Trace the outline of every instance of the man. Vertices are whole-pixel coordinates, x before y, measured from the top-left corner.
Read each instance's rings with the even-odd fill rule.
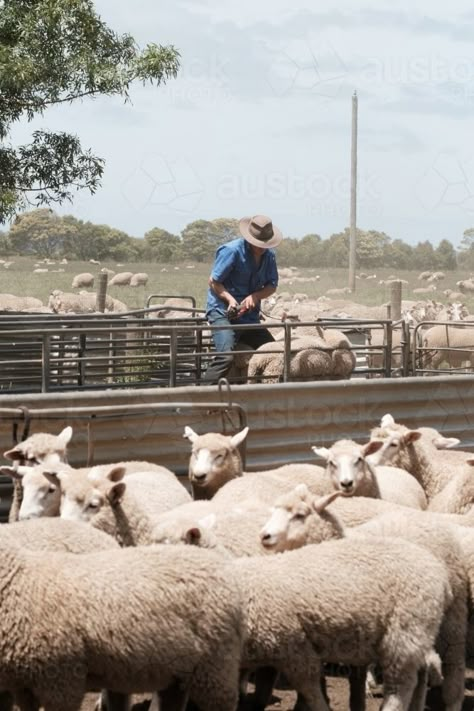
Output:
[[[242,237],[233,240],[219,247],[209,280],[206,315],[210,326],[225,326],[241,324],[258,324],[260,320],[260,302],[274,293],[278,285],[278,274],[275,255],[272,248],[277,246],[284,237],[278,228],[274,227],[270,218],[262,215],[257,215],[251,218],[241,218],[239,225],[239,230]],[[246,331],[229,329],[213,331],[213,341],[218,354],[214,357],[202,379],[203,384],[214,384],[229,371],[233,361],[233,354],[224,355],[220,353],[232,350],[240,339],[251,348],[255,349],[267,342],[275,340],[267,329],[260,328]]]

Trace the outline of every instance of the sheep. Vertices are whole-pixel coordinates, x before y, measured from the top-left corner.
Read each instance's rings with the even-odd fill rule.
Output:
[[[108,275],[108,277],[112,277],[114,276],[116,272],[114,270],[104,267],[102,268],[101,268],[100,272]]]
[[[19,465],[32,467],[41,463],[53,467],[61,463],[67,463],[67,447],[72,437],[73,432],[72,427],[66,426],[57,436],[49,433],[34,433],[24,440],[18,443],[12,448],[4,452],[3,456],[8,460],[13,461],[17,470]],[[12,502],[9,514],[9,522],[18,520],[19,512],[23,496],[23,491],[20,480],[15,479]]]
[[[242,462],[238,447],[246,438],[249,428],[245,427],[239,432],[232,436],[227,436],[217,433],[207,433],[199,436],[190,426],[185,426],[184,435],[192,444],[191,456],[189,461],[188,476],[192,486],[193,499],[209,499],[228,481],[234,478],[242,476]]]
[[[41,300],[30,296],[18,296],[6,293],[2,293],[0,296],[0,311],[23,311],[29,308],[40,308],[44,305]]]
[[[291,356],[289,367],[290,377],[302,380],[314,380],[328,378],[341,378],[350,377],[356,362],[355,355],[350,349],[350,344],[347,338],[339,332],[329,329],[323,332],[321,328],[321,335],[305,336],[292,339],[290,348]],[[283,342],[275,341],[260,346],[249,361],[248,371],[249,381],[280,382],[283,376],[284,352],[285,347]]]
[[[82,291],[78,294],[74,293],[63,292],[59,290],[53,290],[50,295],[48,305],[55,313],[95,313],[97,310],[97,294],[90,292]],[[120,311],[124,305],[108,295],[106,296],[105,307],[106,311]]]
[[[120,272],[114,275],[109,283],[109,286],[129,286],[133,276],[133,272]]]
[[[471,510],[474,503],[474,487],[472,467],[474,464],[474,459],[467,460],[464,470],[453,477],[439,493],[431,498],[428,508],[431,511],[435,511],[449,513],[464,514]]]
[[[1,547],[1,571],[3,643],[0,647],[0,689],[27,690],[30,700],[50,711],[79,711],[85,690],[99,685],[124,694],[174,688],[176,698],[162,704],[162,711],[182,709],[188,696],[204,711],[233,711],[237,707],[239,670],[243,630],[241,593],[237,574],[214,552],[190,547],[172,550],[165,546],[126,550],[111,550],[78,556],[24,551],[15,545]]]
[[[106,474],[94,476],[92,481],[82,474],[59,469],[54,472],[43,472],[50,482],[58,486],[61,492],[60,517],[69,520],[84,521],[116,538],[124,546],[147,545],[153,540],[151,534],[157,516],[166,511],[192,500],[177,478],[166,473],[152,472],[134,472],[125,476],[124,466],[112,466]]]
[[[470,294],[474,292],[474,280],[470,278],[471,279],[463,280],[456,282],[456,286],[460,292],[464,295],[466,294]]]
[[[184,436],[192,442],[192,449],[188,472],[194,499],[212,499],[220,509],[253,499],[257,502],[271,504],[276,496],[302,481],[306,481],[313,491],[322,493],[332,490],[331,482],[321,467],[310,464],[293,463],[269,470],[257,472],[243,472],[242,461],[238,448],[248,434],[248,427],[230,437],[215,433],[199,435],[187,425]]]
[[[93,529],[85,523],[68,521],[59,518],[53,519],[42,518],[29,521],[19,521],[0,526],[0,542],[2,547],[11,544],[17,544],[26,550],[35,551],[45,550],[78,554],[110,549],[114,549],[119,547],[116,540],[102,531]]]
[[[436,272],[432,274],[427,278],[427,282],[431,283],[432,282],[436,282],[445,279],[445,274],[442,272]]]
[[[54,464],[43,463],[37,466],[0,467],[0,473],[11,477],[15,483],[20,482],[22,494],[21,504],[16,515],[16,519],[21,520],[35,519],[42,517],[55,517],[60,515],[61,496],[59,487],[45,476],[43,472],[56,469]],[[106,475],[115,466],[123,466],[125,476],[135,472],[156,472],[162,475],[164,474],[174,478],[174,474],[165,468],[155,464],[142,461],[130,461],[111,464],[97,465],[91,468],[72,469],[72,467],[62,466],[62,470],[70,472],[71,476],[86,476],[90,481],[99,480]]]
[[[323,447],[312,447],[314,453],[326,461],[327,473],[331,478],[335,489],[349,496],[364,496],[374,498],[380,498],[401,505],[422,510],[427,508],[426,496],[422,488],[412,475],[402,469],[394,467],[381,465],[376,455],[377,451],[390,445],[390,438],[386,442],[373,440],[365,445],[361,445],[349,440],[340,440],[332,445],[330,449]]]
[[[239,558],[233,563],[244,595],[244,617],[247,626],[242,663],[244,670],[271,665],[283,672],[290,683],[304,698],[309,708],[316,711],[329,709],[320,689],[322,661],[361,666],[374,662],[381,663],[385,682],[385,709],[407,709],[417,683],[417,673],[431,653],[445,612],[453,599],[445,566],[427,551],[409,542],[399,543],[388,538],[374,539],[367,542],[360,540],[331,541],[268,557]],[[373,559],[377,560],[377,579],[373,573]]]
[[[438,369],[443,362],[447,362],[450,368],[459,368],[463,366],[467,360],[470,368],[474,367],[474,329],[443,325],[436,325],[424,332],[422,340],[423,348],[421,355],[422,367],[429,367],[432,369]]]
[[[455,301],[462,302],[465,297],[465,294],[464,294],[459,291],[454,291],[450,289],[447,289],[443,291],[443,293],[446,297],[452,301]]]
[[[420,273],[418,277],[418,280],[428,280],[433,274],[433,272],[429,271],[424,271]]]
[[[34,270],[33,268],[33,273],[48,273],[48,268],[35,268]]]
[[[93,264],[94,265],[100,266],[100,261],[95,259],[91,259],[93,258],[89,259],[89,263]]]
[[[329,289],[325,292],[327,297],[328,296],[337,296],[344,295],[350,293],[352,293],[352,290],[348,287],[344,287],[342,288],[333,288]]]
[[[170,297],[163,302],[162,308],[157,308],[157,306],[152,307],[154,311],[150,311],[150,317],[155,318],[177,319],[184,318],[189,318],[193,316],[193,310],[187,311],[186,308],[189,308],[189,299],[178,297]]]
[[[391,415],[385,415],[382,419],[380,427],[373,429],[371,433],[371,439],[391,439],[391,446],[389,450],[390,462],[408,471],[418,480],[425,492],[429,506],[432,499],[443,490],[456,476],[460,487],[465,477],[465,461],[459,461],[454,465],[451,453],[438,450],[431,436],[424,436],[421,430],[412,430],[400,424],[396,423]],[[452,494],[453,485],[451,483],[450,490]]]
[[[435,289],[437,289],[436,285],[432,284],[428,285],[430,286],[424,287],[419,287],[412,290],[413,294],[423,294],[430,293],[437,290]]]
[[[130,287],[146,286],[148,282],[149,278],[148,274],[146,273],[134,273],[130,280]]]
[[[94,286],[94,276],[90,273],[80,273],[73,278],[72,284],[72,288],[88,288]]]
[[[387,535],[387,541],[400,538],[422,546],[444,564],[448,571],[453,600],[446,610],[438,641],[446,672],[443,693],[446,708],[461,708],[464,694],[465,643],[467,630],[467,616],[468,581],[463,552],[455,533],[449,526],[443,526],[425,514],[399,511],[378,517],[365,524],[345,532],[331,507],[327,508],[332,499],[314,499],[305,486],[300,486],[276,502],[271,517],[261,531],[261,540],[265,546],[279,552],[322,541],[326,541],[332,537],[340,538],[345,536],[357,540],[364,540],[367,536],[376,535],[375,541]]]

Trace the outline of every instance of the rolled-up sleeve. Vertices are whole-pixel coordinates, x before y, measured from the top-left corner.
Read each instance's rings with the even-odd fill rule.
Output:
[[[269,255],[266,278],[266,282],[265,286],[271,285],[276,288],[278,285],[278,271],[277,267],[276,260],[274,253],[270,253]]]
[[[234,266],[235,256],[235,251],[224,245],[223,245],[218,248],[211,274],[211,278],[216,281],[221,282],[226,278]]]

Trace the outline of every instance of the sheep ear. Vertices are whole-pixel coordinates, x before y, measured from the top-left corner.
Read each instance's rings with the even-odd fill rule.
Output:
[[[384,443],[383,441],[377,440],[372,440],[362,447],[363,456],[366,457],[380,450]]]
[[[337,498],[342,495],[342,491],[335,491],[331,493],[314,500],[312,504],[313,508],[316,513],[320,514]]]
[[[208,530],[212,529],[215,526],[217,518],[215,513],[211,513],[198,521],[198,525]]]
[[[123,482],[119,482],[114,484],[110,488],[107,493],[107,498],[113,508],[114,507],[120,504],[122,500],[126,490],[126,484]]]
[[[390,427],[394,425],[395,425],[395,421],[392,415],[390,414],[385,414],[381,419],[380,427]]]
[[[329,450],[325,447],[317,447],[313,446],[312,448],[311,446],[312,451],[316,454],[316,456],[321,458],[327,460],[327,459],[329,455]]]
[[[433,443],[437,449],[448,449],[454,447],[460,443],[460,439],[453,437],[448,438],[440,435],[433,439]]]
[[[70,426],[66,426],[60,433],[57,437],[57,438],[61,444],[65,447],[68,445],[72,437],[73,431],[72,427]]]
[[[190,442],[194,443],[197,439],[200,436],[190,427],[185,425],[183,437],[188,439]]]
[[[190,545],[199,545],[202,535],[200,529],[197,527],[192,527],[186,531],[185,538],[185,542]]]
[[[422,433],[418,431],[414,430],[411,430],[403,436],[403,442],[406,444],[410,444],[420,439],[422,435]]]
[[[25,455],[24,454],[21,450],[16,447],[12,448],[12,449],[5,451],[3,455],[6,459],[11,460],[21,460],[25,459]]]
[[[124,465],[118,465],[111,468],[107,473],[106,478],[110,481],[115,483],[120,481],[124,478],[126,471]]]
[[[307,496],[310,493],[308,487],[305,483],[301,483],[295,487],[294,492],[296,495],[302,498]]]
[[[61,476],[60,472],[52,471],[41,471],[42,475],[51,483],[58,487],[60,487]]]
[[[231,446],[235,448],[239,446],[245,439],[249,431],[249,427],[247,425],[243,430],[238,433],[237,433],[230,438],[230,442]]]
[[[0,474],[11,477],[13,479],[21,480],[24,474],[20,472],[18,468],[7,466],[1,466],[0,469]]]

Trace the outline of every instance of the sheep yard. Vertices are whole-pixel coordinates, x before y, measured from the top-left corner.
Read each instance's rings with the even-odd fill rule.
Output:
[[[47,321],[48,312],[67,317],[94,316],[100,274],[107,270],[109,282],[105,299],[106,313],[143,310],[153,294],[152,307],[172,296],[190,298],[198,309],[203,309],[210,265],[202,263],[160,264],[109,264],[34,262],[23,257],[10,262],[0,261],[1,292],[4,296],[2,330],[6,333],[0,345],[2,363],[1,390],[43,391],[54,388],[143,386],[147,383],[168,386],[198,382],[207,365],[212,348],[202,311],[195,313],[201,320],[187,321],[181,342],[177,339],[172,353],[171,335],[168,340],[158,337],[150,346],[146,339],[145,321],[128,322],[114,341],[112,333],[91,338],[90,329],[109,325],[104,321]],[[345,269],[280,268],[280,285],[275,298],[262,305],[267,327],[276,335],[285,318],[293,324],[278,346],[283,355],[251,359],[250,350],[237,358],[231,382],[266,382],[302,379],[306,380],[335,379],[359,377],[433,373],[439,370],[454,373],[472,372],[470,334],[470,313],[473,290],[460,294],[454,291],[463,274],[459,272],[419,274],[414,272],[392,273],[381,269],[377,275],[360,272],[355,293],[347,294]],[[297,339],[306,332],[293,321],[312,322],[317,318],[324,329],[341,327],[349,338],[339,342],[323,337],[322,349],[333,354],[329,363],[326,355],[313,358],[317,330],[311,329],[312,349],[298,353],[306,347],[303,338],[290,346],[291,330]],[[467,335],[448,329],[435,348],[423,344],[422,333],[414,327],[419,322],[425,330],[432,319],[438,321],[463,319],[455,329],[467,329]],[[394,277],[402,280],[402,321],[388,322],[387,317]],[[36,331],[29,339],[18,340],[12,356],[11,343],[20,328]],[[346,353],[346,362],[337,366],[337,350],[341,347],[352,348],[355,360]],[[42,324],[47,322],[50,333],[57,322],[56,331],[48,344],[44,344]],[[59,330],[75,324],[82,327],[82,333],[68,331],[70,338]],[[14,310],[29,311],[17,321],[11,315]],[[181,311],[165,318],[189,318],[190,314]],[[140,327],[130,333],[132,324]],[[202,330],[193,329],[200,322]],[[290,352],[297,352],[290,362]]]
[[[35,297],[47,304],[50,293],[55,289],[69,292],[75,275],[82,273],[90,273],[96,277],[104,267],[116,273],[127,271],[135,273],[147,273],[149,277],[147,286],[134,288],[110,286],[108,291],[113,297],[123,300],[131,310],[143,307],[146,295],[153,293],[195,296],[197,308],[204,308],[211,263],[185,262],[175,264],[143,263],[136,262],[123,264],[104,262],[98,265],[87,262],[75,262],[47,264],[25,257],[13,257],[6,270],[0,261],[0,292]],[[333,288],[344,288],[347,284],[347,270],[334,268],[320,269],[316,266],[305,268],[280,268],[280,282],[278,291],[303,292],[311,299],[320,297]],[[378,283],[394,278],[408,281],[402,286],[404,299],[414,299],[413,290],[427,285],[418,279],[419,271],[411,271],[376,268],[375,272],[366,273],[366,278],[357,279],[356,293],[345,298],[370,306],[378,306],[390,300],[390,285]],[[445,273],[445,278],[437,284],[432,294],[426,295],[446,304],[450,299],[442,292],[447,289],[456,290],[456,282],[470,277],[470,273],[458,270]],[[474,308],[474,295],[465,294],[465,306]]]

